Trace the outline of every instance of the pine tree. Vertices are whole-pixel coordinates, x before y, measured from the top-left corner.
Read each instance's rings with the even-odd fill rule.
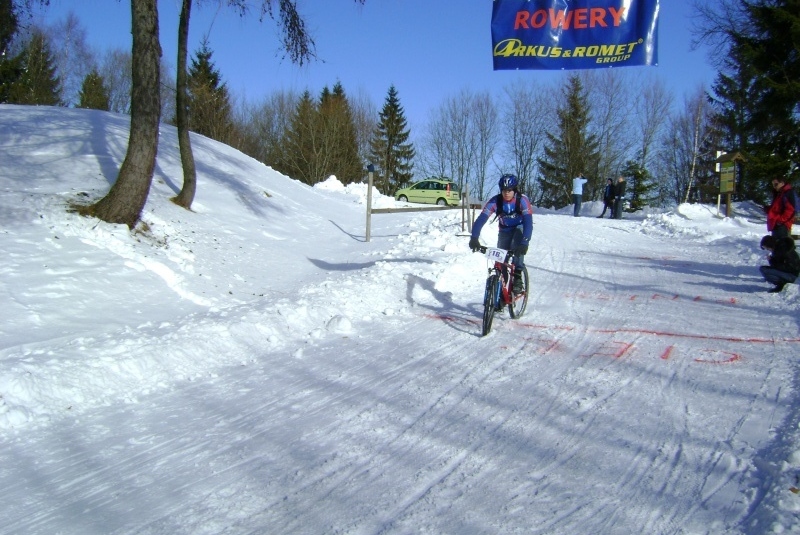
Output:
[[[318,110],[316,104],[307,90],[299,99],[285,136],[285,149],[281,160],[275,164],[275,168],[286,175],[311,185],[322,180],[323,170],[318,167],[322,146],[320,131],[318,124]]]
[[[56,74],[53,57],[45,35],[39,31],[34,31],[29,42],[18,57],[22,71],[20,76],[10,84],[8,92],[8,102],[16,104],[41,105],[61,105],[61,90],[59,78]]]
[[[232,107],[228,90],[226,84],[222,83],[220,74],[211,60],[213,53],[209,48],[207,42],[203,42],[200,49],[192,60],[192,64],[189,70],[188,84],[189,94],[189,118],[190,130],[221,142],[229,142],[233,139],[234,127],[232,116]]]
[[[404,114],[404,110],[400,104],[396,88],[392,85],[389,89],[384,105],[379,115],[379,121],[370,144],[370,156],[376,171],[375,185],[382,194],[390,195],[395,191],[410,184],[413,176],[413,160],[415,153],[413,146],[409,141],[410,134]]]
[[[0,61],[4,60],[8,47],[17,31],[18,25],[18,19],[15,13],[12,0],[0,0]]]
[[[630,198],[630,211],[642,210],[645,206],[657,205],[658,201],[658,186],[654,181],[648,170],[641,165],[642,157],[635,160],[629,160],[624,167],[621,174],[626,178],[626,197]]]
[[[543,204],[562,207],[572,203],[572,179],[584,173],[589,182],[584,187],[584,192],[587,188],[599,190],[604,179],[596,175],[599,159],[597,137],[589,132],[590,110],[587,96],[580,79],[576,74],[568,78],[563,92],[566,96],[565,103],[557,108],[557,132],[546,132],[547,139],[544,149],[544,158],[537,159],[542,173],[539,179],[541,187]]]
[[[11,84],[18,79],[22,72],[21,64],[21,60],[17,58],[12,59],[8,57],[8,48],[15,34],[17,33],[18,23],[13,4],[11,0],[0,0],[0,103],[6,103],[8,100],[8,96]]]
[[[345,184],[361,180],[364,174],[364,166],[359,156],[355,124],[350,106],[341,83],[337,82],[330,93],[326,87],[320,99],[319,112],[321,122],[325,131],[324,136],[327,155],[326,159],[329,163],[329,170],[325,173],[335,175]]]
[[[79,100],[78,108],[93,109],[105,111],[110,111],[110,99],[109,92],[104,83],[103,79],[99,74],[95,68],[84,79],[81,90],[79,94]]]
[[[753,120],[751,103],[757,101],[754,73],[748,65],[736,58],[734,52],[729,55],[725,72],[719,72],[712,88],[712,93],[709,97],[714,110],[712,118],[714,128],[719,134],[720,144],[717,148],[729,153],[738,152],[745,156],[749,165],[740,168],[741,172],[737,178],[735,200],[756,200],[762,203],[765,189],[761,181],[757,177],[764,172],[760,170],[762,158],[759,154],[759,147],[754,142],[759,134],[753,130]]]
[[[800,107],[800,35],[797,30],[800,25],[800,2],[796,0],[754,0],[743,3],[747,20],[745,24],[736,26],[731,37],[733,52],[754,74],[754,90],[749,97],[753,132],[758,136],[753,141],[758,147],[755,160],[751,159],[746,166],[750,173],[757,175],[756,180],[762,184],[774,176],[792,172],[796,176],[800,175],[800,154],[797,149],[800,144],[800,120],[796,112]]]

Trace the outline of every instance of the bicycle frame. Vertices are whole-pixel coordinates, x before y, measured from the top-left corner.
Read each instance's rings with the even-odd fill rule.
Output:
[[[486,256],[489,262],[494,264],[488,267],[488,273],[490,277],[493,273],[497,274],[502,283],[500,286],[500,294],[495,296],[495,306],[499,311],[504,306],[512,303],[512,284],[516,267],[513,263],[514,252],[496,248],[486,248]]]
[[[513,264],[514,252],[496,248],[489,248],[481,246],[477,249],[485,254],[489,264],[484,297],[484,306],[482,332],[483,336],[487,335],[491,329],[494,313],[503,310],[507,305],[512,319],[517,319],[522,316],[527,305],[528,295],[528,275],[527,270],[523,265],[518,274],[522,279],[524,291],[520,293],[513,293],[513,283],[517,267]]]

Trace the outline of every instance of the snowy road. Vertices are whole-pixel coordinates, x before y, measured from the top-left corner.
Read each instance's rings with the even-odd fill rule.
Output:
[[[630,232],[641,223],[578,220],[552,215],[536,217],[537,233],[528,263],[534,286],[527,315],[517,322],[501,314],[490,337],[478,338],[483,260],[477,256],[430,252],[431,262],[397,260],[342,274],[305,291],[303,307],[321,299],[354,315],[339,299],[355,293],[329,290],[359,286],[378,301],[407,301],[408,311],[353,324],[352,335],[325,334],[293,351],[257,352],[244,365],[218,370],[214,377],[178,384],[175,388],[104,408],[6,442],[0,459],[6,533],[579,533],[589,524],[598,533],[718,533],[735,529],[758,494],[748,488],[753,468],[748,462],[784,418],[791,357],[799,339],[784,336],[791,321],[770,306],[750,268],[709,260],[710,245]],[[400,238],[388,256],[420,255],[419,240]],[[240,314],[270,317],[270,303],[257,303]],[[557,228],[586,239],[559,240]],[[601,228],[604,241],[588,233]]]

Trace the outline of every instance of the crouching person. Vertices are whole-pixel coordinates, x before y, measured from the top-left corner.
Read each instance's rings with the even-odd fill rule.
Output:
[[[800,257],[795,247],[794,240],[790,237],[785,237],[777,238],[771,235],[765,235],[761,241],[761,248],[769,251],[768,260],[770,266],[761,266],[760,270],[766,281],[775,285],[775,287],[767,291],[773,293],[780,292],[786,284],[794,282],[800,274]]]

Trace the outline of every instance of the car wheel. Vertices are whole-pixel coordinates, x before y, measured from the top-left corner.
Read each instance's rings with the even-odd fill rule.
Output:
[[[447,201],[445,199],[441,198],[437,200],[436,204],[439,206],[445,206],[447,205]]]
[[[407,202],[408,200],[406,196],[404,195],[400,195],[397,199],[398,201],[403,202]]]

